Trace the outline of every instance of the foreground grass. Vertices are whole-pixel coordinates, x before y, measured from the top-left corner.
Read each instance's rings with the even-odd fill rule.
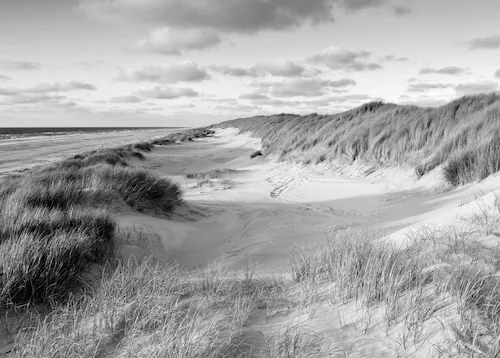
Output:
[[[248,316],[251,308],[249,296],[244,293],[244,288],[229,272],[222,275],[208,271],[201,274],[203,279],[194,281],[185,273],[176,268],[146,261],[139,264],[133,262],[121,263],[104,273],[94,290],[72,299],[49,314],[32,316],[31,327],[27,327],[17,339],[17,349],[10,356],[18,357],[102,357],[110,355],[124,357],[227,357],[235,351],[234,338]]]
[[[182,193],[179,187],[165,178],[159,178],[151,172],[129,167],[127,160],[134,158],[145,159],[139,151],[149,151],[155,146],[150,143],[142,142],[135,144],[116,148],[87,152],[62,161],[31,170],[25,175],[5,178],[0,181],[0,305],[14,307],[27,304],[51,304],[55,301],[63,301],[84,283],[82,275],[94,265],[111,259],[113,254],[113,241],[116,225],[113,215],[113,206],[122,203],[137,211],[158,215],[169,215],[182,200]]]
[[[439,108],[421,108],[414,106],[403,106],[378,102],[369,103],[352,110],[334,115],[323,115],[313,114],[305,116],[286,114],[232,120],[213,126],[220,127],[235,127],[244,132],[249,131],[262,138],[265,153],[278,154],[281,158],[310,163],[337,161],[349,164],[355,161],[363,161],[383,166],[413,165],[417,176],[421,176],[440,165],[444,165],[444,177],[451,185],[459,185],[484,178],[500,170],[500,95],[496,94],[479,95],[463,97]]]

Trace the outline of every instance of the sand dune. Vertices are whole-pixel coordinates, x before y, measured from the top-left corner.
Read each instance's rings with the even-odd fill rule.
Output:
[[[493,190],[498,179],[493,177],[483,183],[452,191],[445,191],[439,176],[430,174],[428,178],[417,181],[409,171],[379,170],[359,179],[347,178],[345,172],[328,170],[323,167],[308,167],[278,162],[260,157],[250,159],[249,154],[260,147],[259,140],[247,135],[240,135],[233,129],[218,130],[216,137],[197,140],[175,147],[160,147],[148,156],[149,161],[135,163],[172,178],[183,187],[188,208],[185,213],[169,220],[128,212],[121,214],[119,219],[122,224],[158,238],[164,249],[163,253],[154,252],[156,256],[175,262],[188,269],[204,267],[218,258],[226,257],[231,268],[242,270],[249,265],[257,266],[259,272],[284,271],[290,251],[301,245],[324,241],[329,231],[343,228],[359,226],[385,230],[392,238],[405,236],[404,229],[451,211],[465,201],[473,200],[480,189],[485,194]],[[186,174],[211,171],[217,169],[232,169],[231,173],[210,181],[214,185],[195,186],[196,179],[186,179]],[[226,188],[216,184],[222,181],[230,182]]]

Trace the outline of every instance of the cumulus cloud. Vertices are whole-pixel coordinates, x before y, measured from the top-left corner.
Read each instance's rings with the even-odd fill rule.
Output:
[[[302,66],[297,64],[290,61],[279,63],[259,63],[249,69],[250,74],[256,77],[266,75],[268,74],[273,76],[292,77],[296,77],[301,76],[305,73],[306,69]]]
[[[450,87],[452,86],[451,84],[443,83],[433,83],[425,82],[411,81],[410,84],[407,89],[407,92],[412,92],[416,93],[423,92],[427,92],[431,90],[441,89],[445,89]]]
[[[495,77],[498,78],[500,78],[500,69],[498,69],[495,73]]]
[[[249,70],[245,68],[231,67],[232,66],[222,65],[213,65],[208,68],[213,71],[221,74],[230,76],[239,77],[249,76]]]
[[[110,100],[110,102],[115,103],[137,103],[143,101],[143,99],[133,95],[129,95],[125,96],[120,96],[112,97]]]
[[[41,64],[37,62],[23,61],[0,61],[0,69],[5,70],[35,70],[40,68]]]
[[[433,74],[452,75],[459,75],[468,73],[469,71],[467,68],[463,68],[455,66],[448,66],[439,69],[427,68],[423,68],[418,72],[421,74]]]
[[[305,2],[301,0],[208,0],[196,1],[161,0],[86,0],[80,2],[80,9],[95,17],[106,20],[112,18],[124,18],[129,20],[178,28],[210,28],[235,32],[255,32],[265,29],[280,29],[298,26],[305,22],[316,23],[333,21],[332,11],[333,4],[339,0],[309,0]]]
[[[153,87],[140,89],[136,94],[141,97],[149,98],[154,99],[174,99],[184,97],[198,97],[199,93],[190,88],[177,88],[166,86],[157,86]]]
[[[179,55],[188,51],[197,50],[205,50],[216,46],[222,43],[224,41],[217,32],[210,30],[193,29],[191,30],[177,30],[164,27],[152,30],[148,39],[139,41],[133,48],[135,50],[139,50],[163,54],[175,55]]]
[[[370,7],[376,7],[388,4],[389,0],[245,0],[205,0],[191,1],[169,0],[80,0],[79,8],[90,16],[104,21],[119,20],[157,24],[174,28],[209,28],[228,32],[253,33],[263,30],[274,30],[295,27],[308,23],[313,24],[334,22],[333,11],[334,7],[355,11]]]
[[[500,35],[494,35],[490,36],[479,38],[474,39],[469,42],[469,49],[473,50],[478,49],[500,49]]]
[[[131,69],[121,70],[117,79],[122,81],[137,82],[150,82],[167,83],[190,82],[200,82],[209,78],[209,76],[205,69],[201,68],[194,62],[188,62],[166,66],[150,66],[137,69]]]
[[[335,70],[341,69],[355,71],[367,71],[376,70],[382,68],[379,64],[368,61],[372,53],[365,51],[355,52],[345,48],[331,47],[323,51],[322,53],[315,55],[309,59],[309,62],[320,65],[323,65]]]
[[[491,81],[481,81],[477,82],[473,82],[465,83],[459,85],[455,87],[457,95],[461,96],[471,94],[476,94],[494,92],[499,91],[500,87],[498,83]]]
[[[11,80],[11,77],[4,75],[0,74],[0,82],[6,82]]]
[[[347,78],[334,81],[332,80],[317,78],[296,78],[292,79],[287,79],[277,82],[259,82],[251,84],[252,87],[258,88],[257,93],[265,93],[275,97],[285,98],[286,97],[297,97],[301,96],[306,97],[315,97],[322,96],[326,94],[334,92],[339,89],[356,85],[355,81]]]
[[[322,73],[322,71],[316,68],[308,68],[291,61],[286,61],[282,62],[262,62],[248,68],[241,68],[222,65],[214,65],[209,67],[210,70],[225,75],[237,77],[252,77],[254,78],[267,76],[286,77],[313,77]]]
[[[20,88],[16,88],[0,89],[0,95],[9,96],[14,96],[22,94],[50,93],[59,92],[66,92],[82,90],[93,91],[98,88],[94,85],[77,81],[69,81],[63,82],[41,83],[32,87]]]

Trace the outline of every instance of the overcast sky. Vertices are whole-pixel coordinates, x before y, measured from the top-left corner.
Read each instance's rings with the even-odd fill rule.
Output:
[[[243,116],[284,112],[303,113],[337,113],[371,100],[428,106],[437,106],[464,94],[498,91],[500,80],[500,0],[137,0],[0,0],[0,126],[195,126]]]

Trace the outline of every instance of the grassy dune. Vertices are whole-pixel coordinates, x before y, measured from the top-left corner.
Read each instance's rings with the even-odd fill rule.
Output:
[[[350,111],[334,115],[325,115],[313,114],[305,116],[285,114],[238,119],[220,123],[216,127],[235,127],[244,132],[249,131],[263,140],[263,148],[266,154],[278,154],[281,158],[305,162],[338,161],[349,164],[355,161],[362,161],[383,166],[412,165],[419,177],[440,165],[444,165],[443,169],[446,180],[453,185],[459,185],[484,178],[500,169],[500,94],[488,94],[463,97],[439,108],[421,108],[414,106],[403,106],[379,102],[368,103]]]
[[[182,200],[182,193],[179,187],[165,178],[159,178],[150,172],[130,167],[128,161],[132,158],[146,159],[141,152],[150,152],[155,144],[164,145],[210,134],[208,130],[191,130],[180,134],[173,134],[161,139],[113,148],[96,150],[78,155],[59,162],[33,169],[24,175],[4,178],[0,182],[0,305],[14,307],[26,304],[51,304],[55,301],[63,301],[83,284],[82,276],[92,265],[112,259],[113,251],[113,239],[116,227],[113,215],[112,204],[122,201],[136,211],[167,216]]]

